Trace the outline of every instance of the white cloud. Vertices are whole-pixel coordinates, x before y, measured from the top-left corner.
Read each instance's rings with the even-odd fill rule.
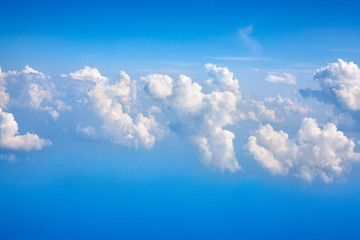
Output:
[[[180,75],[174,85],[173,94],[170,99],[171,103],[170,103],[172,107],[176,109],[180,114],[187,114],[189,113],[194,114],[198,112],[202,108],[203,104],[203,100],[205,96],[202,92],[202,87],[197,83],[192,81],[192,79],[184,75]]]
[[[280,94],[276,97],[278,98],[270,98],[272,97],[265,98],[264,104],[265,103],[271,104],[275,104],[279,105],[281,110],[286,112],[289,115],[294,113],[303,114],[301,115],[308,113],[312,111],[308,106],[303,106],[299,103],[298,103],[296,97],[293,101],[289,98],[283,97],[282,98]]]
[[[245,114],[245,118],[243,118],[243,120],[248,119],[249,119],[255,122],[260,122],[260,121],[257,117],[255,113],[253,111],[249,111],[247,115],[247,118]]]
[[[0,148],[15,150],[21,150],[25,151],[36,150],[42,149],[45,146],[52,145],[51,141],[39,138],[38,135],[31,133],[27,133],[24,135],[18,135],[18,125],[14,118],[12,114],[5,112],[0,108]]]
[[[276,118],[275,111],[271,109],[267,109],[264,103],[265,102],[259,101],[253,101],[258,111],[258,117],[267,121],[275,122],[279,121],[281,121]]]
[[[34,150],[38,150],[46,146],[51,145],[51,141],[49,140],[40,139],[37,134],[28,133],[24,135],[18,135],[18,125],[14,118],[14,116],[10,113],[3,111],[3,108],[6,108],[9,101],[10,97],[5,85],[8,83],[6,79],[8,77],[18,76],[19,74],[16,72],[11,72],[3,73],[0,67],[0,148],[14,150],[21,150],[25,151]],[[20,73],[27,74],[35,74],[41,77],[42,80],[48,78],[43,74],[33,69],[28,66],[26,66],[24,70]],[[0,158],[4,160],[11,161],[15,161],[15,156],[12,154],[1,154]],[[40,100],[37,101],[40,102]]]
[[[29,77],[33,75],[37,77],[37,78],[44,79],[50,78],[50,77],[41,72],[38,71],[30,67],[28,66],[30,65],[26,65],[24,69],[20,72],[23,74],[24,74]]]
[[[282,83],[295,85],[296,83],[296,79],[295,75],[288,73],[282,73],[282,76],[278,76],[280,75],[275,73],[270,73],[265,79],[266,81],[276,83]]]
[[[97,69],[91,69],[88,67],[85,68],[76,72],[77,74],[70,74],[71,77],[82,81],[87,80],[93,81],[95,84],[87,93],[88,100],[95,113],[103,120],[103,124],[101,127],[103,134],[113,142],[129,146],[150,148],[155,144],[156,137],[160,137],[163,133],[162,129],[150,113],[147,117],[140,113],[134,113],[131,108],[132,101],[136,101],[136,89],[135,82],[130,80],[130,78],[125,72],[121,72],[121,79],[113,84],[109,84],[106,78],[101,76]],[[84,133],[93,134],[94,130],[90,128],[83,129],[80,130]],[[79,77],[84,75],[87,77]]]
[[[167,75],[157,74],[151,74],[144,77],[142,77],[142,80],[146,82],[146,88],[151,97],[155,98],[156,99],[163,99],[171,95],[172,93],[172,78]]]
[[[45,111],[49,113],[53,120],[57,120],[59,116],[58,111],[71,110],[71,107],[66,105],[64,102],[59,99],[63,94],[56,90],[54,83],[50,81],[50,77],[26,65],[24,69],[19,72],[13,71],[9,71],[6,73],[0,73],[0,107],[5,108],[6,103],[10,100],[20,105],[29,107],[33,109]],[[7,90],[5,86],[6,84],[9,92],[4,92]],[[62,106],[59,109],[58,106]]]
[[[317,71],[314,78],[319,84],[322,90],[322,93],[325,99],[324,100],[328,102],[332,102],[336,104],[342,108],[352,111],[356,111],[360,110],[360,70],[358,66],[352,62],[348,62],[338,59],[337,63],[332,63],[325,67],[318,70]]]
[[[88,66],[86,66],[82,69],[69,74],[69,76],[73,79],[79,80],[82,81],[91,81],[95,83],[106,83],[108,80],[108,78],[101,75],[97,68],[92,68]]]
[[[342,177],[344,173],[350,169],[353,162],[358,161],[360,157],[359,153],[354,152],[355,143],[350,139],[344,136],[343,132],[337,130],[335,124],[329,123],[321,127],[317,124],[316,120],[311,118],[304,118],[301,126],[297,134],[296,139],[289,139],[288,135],[282,131],[275,131],[270,124],[261,127],[256,131],[255,135],[250,137],[246,146],[249,151],[260,164],[274,174],[280,174],[284,175],[290,172],[297,176],[309,181],[317,177],[321,178],[324,182],[329,183]]]
[[[238,111],[243,111],[238,113],[241,120],[250,120],[250,121],[266,123],[267,122],[274,123],[285,122],[289,116],[299,115],[303,115],[308,113],[313,112],[309,107],[298,102],[295,97],[292,101],[290,98],[282,97],[278,94],[277,98],[269,97],[265,98],[264,101],[251,99],[245,97],[240,103]]]
[[[240,102],[241,98],[241,94],[240,92],[239,81],[236,79],[234,79],[233,73],[229,71],[229,69],[225,67],[218,67],[215,65],[210,63],[206,63],[205,66],[210,77],[211,76],[212,77],[211,82],[220,88],[220,90],[233,92],[237,97]]]
[[[240,118],[243,120],[250,120],[256,122],[264,122],[262,121],[269,122],[278,122],[283,121],[283,119],[279,119],[276,115],[277,115],[275,110],[274,109],[270,109],[264,104],[269,102],[265,101],[262,101],[250,99],[246,99],[241,102],[242,104],[242,111],[247,112],[244,116]]]
[[[61,95],[61,93],[57,91],[54,83],[49,81],[50,77],[40,72],[33,69],[28,66],[25,66],[25,69],[21,72],[24,78],[27,80],[23,90],[23,96],[28,97],[27,99],[22,99],[29,103],[30,107],[34,109],[39,110],[47,111],[55,122],[58,119],[59,115],[58,111],[71,110],[71,107],[66,105],[64,102],[58,99]]]
[[[199,147],[202,153],[202,157],[205,163],[223,170],[235,171],[240,169],[240,167],[235,156],[233,144],[233,139],[235,138],[235,134],[223,127],[234,124],[236,109],[236,96],[232,93],[228,91],[222,92],[215,91],[210,94],[205,94],[197,111],[193,111],[190,116],[180,119],[180,120],[184,128],[185,126],[191,137]]]
[[[237,80],[233,78],[233,74],[226,68],[218,68],[214,65],[208,63],[206,66],[210,75],[213,79],[214,85],[217,89],[209,93],[204,93],[201,86],[190,78],[184,75],[180,75],[175,81],[172,81],[172,94],[162,99],[168,111],[164,113],[172,120],[170,126],[174,125],[178,127],[174,131],[186,136],[197,145],[200,151],[203,162],[207,165],[223,170],[235,171],[241,169],[236,159],[233,144],[235,134],[228,130],[225,130],[224,127],[235,123],[238,113],[236,109],[237,103],[237,97],[235,93],[240,97],[239,85]]]
[[[34,83],[30,83],[28,86],[28,92],[30,99],[30,105],[35,109],[40,109],[42,108],[41,105],[43,102],[47,101],[51,102],[53,97],[51,90],[54,87],[52,86],[49,88],[44,88],[44,87]]]
[[[283,106],[283,108],[287,114],[295,113],[304,114],[311,112],[311,110],[310,108],[306,106],[304,107],[299,104],[296,100],[294,101],[288,98],[284,98],[279,95],[276,101],[278,104],[282,104]]]

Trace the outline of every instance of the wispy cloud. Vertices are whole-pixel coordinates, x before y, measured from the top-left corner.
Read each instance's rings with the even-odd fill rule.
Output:
[[[7,154],[0,154],[0,160],[9,161],[7,162],[12,162],[16,161],[16,157],[15,155],[10,153],[5,153]]]
[[[283,73],[282,76],[277,75],[279,74],[274,73],[270,73],[266,78],[265,80],[269,82],[278,83],[283,83],[295,85],[296,83],[296,79],[295,75],[288,73]]]
[[[360,52],[360,48],[345,48],[343,49],[332,49],[329,51],[338,52],[345,52],[352,53],[356,53]]]
[[[271,58],[261,57],[236,57],[227,56],[223,57],[208,57],[211,59],[222,60],[239,61],[265,61],[272,60]]]
[[[163,64],[169,65],[182,66],[189,66],[200,65],[201,63],[194,62],[190,62],[174,61],[154,61],[154,63]]]
[[[253,27],[254,26],[250,25],[249,26],[239,29],[239,34],[240,38],[244,44],[248,46],[253,50],[257,50],[261,49],[261,44],[254,38],[250,35],[253,33]]]

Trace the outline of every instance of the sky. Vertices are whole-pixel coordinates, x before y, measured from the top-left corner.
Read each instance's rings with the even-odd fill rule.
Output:
[[[360,193],[360,66],[360,3],[356,1],[184,1],[14,1],[0,0],[0,239],[336,239],[359,239]]]

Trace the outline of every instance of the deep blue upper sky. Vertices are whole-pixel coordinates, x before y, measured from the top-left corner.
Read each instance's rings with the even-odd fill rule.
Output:
[[[212,60],[207,57],[241,57],[252,56],[273,58],[279,61],[292,62],[298,61],[322,64],[335,60],[340,57],[355,61],[354,55],[348,51],[356,48],[359,41],[359,24],[360,20],[357,16],[359,7],[358,1],[223,1],[135,1],[128,2],[118,1],[63,1],[55,3],[51,1],[2,1],[0,12],[1,42],[0,57],[2,67],[22,66],[29,64],[35,67],[43,67],[52,72],[65,66],[63,71],[71,66],[96,65],[107,71],[114,71],[121,68],[126,70],[149,67],[151,61],[194,62],[207,62]],[[238,30],[248,26],[253,26],[252,36],[260,43],[261,49],[250,49],[239,41]],[[339,52],[333,50],[345,50]]]

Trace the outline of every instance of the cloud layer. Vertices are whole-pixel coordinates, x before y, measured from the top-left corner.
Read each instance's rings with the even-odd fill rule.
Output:
[[[342,177],[344,173],[350,169],[352,163],[359,160],[360,154],[354,151],[355,144],[352,140],[347,138],[341,131],[337,130],[336,124],[328,123],[321,128],[314,118],[304,118],[295,139],[290,139],[286,133],[282,131],[275,131],[272,126],[268,124],[259,128],[254,135],[249,137],[248,142],[246,146],[249,151],[259,163],[273,174],[287,175],[289,172],[310,182],[318,176],[326,183],[332,182],[336,179]]]
[[[347,62],[340,59],[336,63],[332,63],[325,67],[318,70],[315,75],[314,78],[319,84],[322,90],[323,95],[328,102],[332,102],[338,105],[347,110],[354,111],[360,110],[360,70],[358,66],[352,62]]]
[[[208,93],[204,93],[201,86],[185,75],[180,75],[175,81],[165,75],[149,75],[144,78],[150,96],[155,99],[162,100],[162,102],[169,110],[166,114],[173,116],[171,124],[177,126],[175,131],[182,135],[184,135],[198,146],[204,163],[222,170],[228,170],[232,172],[241,169],[235,156],[233,141],[235,134],[229,130],[225,130],[224,127],[235,123],[237,99],[241,97],[239,89],[238,81],[233,79],[233,74],[229,72],[227,68],[219,68],[214,65],[207,64],[206,67],[211,76],[213,82],[219,82],[218,89]],[[159,98],[159,89],[167,89],[166,93],[170,93]],[[158,84],[156,88],[151,87],[152,81],[156,81]],[[223,92],[219,89],[228,89]]]
[[[20,100],[22,96],[26,95],[29,99],[29,105],[27,106],[37,109],[41,109],[41,104],[45,98],[52,98],[50,90],[46,91],[44,87],[32,82],[32,75],[35,74],[37,78],[42,79],[48,78],[43,74],[25,65],[25,68],[22,72],[18,73],[14,71],[10,71],[6,73],[2,72],[0,67],[0,148],[2,149],[17,150],[22,151],[39,150],[46,146],[53,144],[50,140],[42,139],[36,134],[29,132],[21,136],[18,131],[18,125],[12,113],[2,110],[7,108],[10,100],[11,100],[10,95],[7,91],[7,86],[13,87],[17,87],[21,86],[20,90],[22,94],[16,100]],[[12,161],[16,158],[12,155],[1,154],[3,159],[10,155],[7,159]],[[27,81],[25,83],[21,82],[18,84],[20,76],[25,77]],[[10,77],[14,81],[7,81]]]
[[[162,136],[162,129],[151,114],[145,117],[143,113],[137,113],[132,109],[132,105],[136,100],[136,88],[135,84],[125,72],[121,72],[120,79],[113,84],[109,83],[107,78],[102,76],[96,68],[85,67],[84,69],[69,74],[74,80],[89,81],[93,83],[87,92],[86,97],[95,114],[102,119],[103,123],[101,127],[101,131],[104,137],[108,138],[113,142],[129,146],[150,148],[154,145],[156,138]],[[93,126],[88,126],[80,131],[86,134],[94,135],[96,131]]]
[[[76,133],[96,141],[106,140],[129,147],[150,149],[171,130],[198,148],[202,162],[209,167],[223,171],[235,172],[241,169],[240,163],[242,159],[237,159],[236,151],[243,151],[243,146],[235,146],[235,137],[248,139],[246,147],[257,162],[273,174],[285,175],[290,174],[309,181],[319,178],[328,183],[343,178],[350,169],[353,163],[359,160],[354,141],[345,136],[346,132],[337,129],[335,123],[340,119],[340,115],[323,112],[318,114],[327,116],[318,120],[314,119],[315,111],[296,98],[290,98],[279,95],[261,100],[242,94],[240,90],[240,82],[228,68],[209,63],[204,65],[208,79],[202,82],[194,80],[183,73],[176,77],[164,74],[154,73],[140,77],[140,81],[133,80],[126,72],[121,71],[118,79],[112,80],[102,75],[98,69],[88,66],[70,73],[61,75],[62,79],[71,83],[58,91],[55,84],[50,77],[28,66],[21,71],[0,72],[0,148],[10,150],[38,150],[53,143],[49,140],[41,138],[35,133],[19,134],[18,126],[10,109],[23,108],[48,112],[55,123],[62,111],[81,108],[94,116],[91,122],[84,118],[73,123],[73,129]],[[306,91],[314,96],[321,96],[321,101],[332,104],[346,113],[353,113],[359,110],[360,69],[353,62],[338,61],[318,70],[314,76],[322,90],[304,90],[302,96]],[[281,77],[271,73],[267,78],[268,81],[295,84],[295,76],[285,73]],[[302,119],[302,124],[294,137],[290,137],[286,132],[293,132],[294,124],[299,124]],[[13,161],[16,157],[5,152],[0,158]],[[74,106],[69,106],[64,102],[73,102]],[[261,126],[254,132],[254,124]],[[276,131],[273,126],[283,129]]]

